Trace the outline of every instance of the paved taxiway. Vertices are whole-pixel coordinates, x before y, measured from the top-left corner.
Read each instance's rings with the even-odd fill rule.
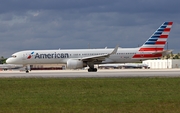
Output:
[[[18,71],[0,71],[0,78],[10,78],[8,77],[15,78],[35,78],[33,77],[48,78],[52,77],[61,78],[70,78],[87,77],[180,77],[180,69],[122,69],[118,70],[114,69],[112,70],[98,70],[98,72],[87,72],[87,70],[66,70],[42,71],[32,71],[29,73],[22,72]]]

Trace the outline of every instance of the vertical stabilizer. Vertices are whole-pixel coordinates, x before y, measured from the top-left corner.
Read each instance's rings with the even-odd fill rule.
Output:
[[[145,43],[141,46],[139,51],[163,51],[165,45],[167,41],[168,36],[172,26],[173,22],[164,22],[152,35]]]

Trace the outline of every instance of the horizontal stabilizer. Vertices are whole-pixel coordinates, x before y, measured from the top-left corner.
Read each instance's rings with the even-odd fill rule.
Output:
[[[163,50],[165,51],[155,52],[151,53],[155,55],[156,54],[162,54],[163,56],[171,53],[173,50]]]

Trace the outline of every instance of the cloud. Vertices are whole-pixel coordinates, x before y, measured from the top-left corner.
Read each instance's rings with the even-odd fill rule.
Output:
[[[92,48],[101,48],[106,46],[111,47],[115,47],[116,44],[120,44],[120,46],[125,47],[136,47],[143,44],[152,33],[165,21],[173,21],[174,23],[172,30],[169,37],[169,46],[177,53],[180,49],[178,42],[180,22],[179,17],[180,10],[178,4],[180,4],[180,1],[176,0],[172,1],[166,0],[161,1],[161,0],[156,1],[154,0],[138,0],[134,1],[126,0],[115,0],[111,1],[107,0],[93,0],[89,1],[81,0],[50,0],[52,1],[46,0],[33,0],[29,1],[21,0],[5,0],[0,5],[0,39],[1,37],[0,46],[0,56],[8,57],[13,53],[17,51],[29,49],[37,49],[80,48],[87,48],[89,43]]]

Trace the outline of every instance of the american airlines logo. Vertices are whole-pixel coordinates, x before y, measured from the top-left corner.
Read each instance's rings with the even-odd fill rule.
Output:
[[[36,53],[35,55],[35,59],[46,59],[59,58],[69,58],[69,54],[67,53],[58,53],[54,52],[56,53],[42,54]]]
[[[34,53],[35,52],[31,52],[31,53],[27,58],[27,59],[31,59],[31,58]]]

